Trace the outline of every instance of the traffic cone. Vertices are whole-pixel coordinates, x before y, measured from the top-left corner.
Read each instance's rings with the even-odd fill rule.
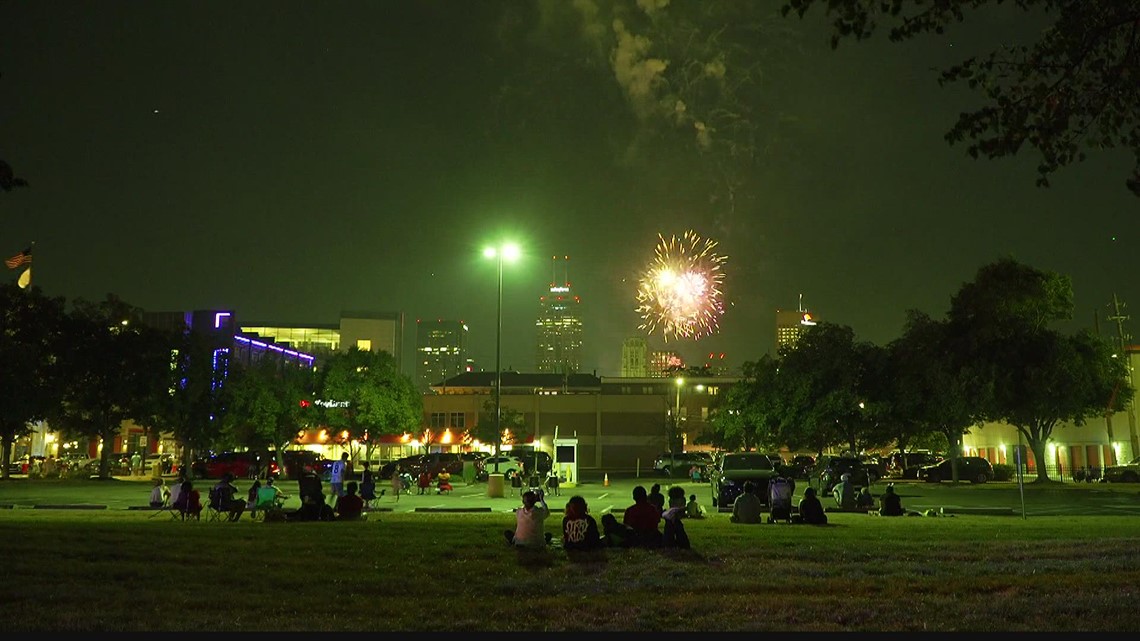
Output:
[[[604,477],[604,484],[605,488],[610,486],[610,482],[608,477],[608,473],[606,473]]]

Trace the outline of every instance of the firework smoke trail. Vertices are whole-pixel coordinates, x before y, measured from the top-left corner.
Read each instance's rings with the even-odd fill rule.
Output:
[[[724,276],[722,266],[728,258],[714,252],[718,242],[704,239],[690,229],[679,239],[673,235],[668,241],[660,234],[653,261],[640,280],[637,295],[638,305],[637,310],[644,322],[638,327],[651,334],[658,329],[667,343],[670,337],[700,339],[717,331],[720,316],[724,313],[721,286]]]

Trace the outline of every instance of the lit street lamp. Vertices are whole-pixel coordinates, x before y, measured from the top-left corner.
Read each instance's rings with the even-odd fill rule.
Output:
[[[519,248],[513,244],[505,244],[498,247],[488,247],[484,249],[484,257],[493,258],[497,260],[497,287],[498,291],[496,345],[496,376],[494,406],[495,404],[495,454],[494,473],[498,474],[502,439],[501,412],[501,346],[502,312],[503,270],[504,258],[512,262],[519,256]]]

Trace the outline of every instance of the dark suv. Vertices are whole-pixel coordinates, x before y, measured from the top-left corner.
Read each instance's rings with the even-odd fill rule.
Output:
[[[818,491],[824,495],[829,494],[835,485],[839,483],[843,474],[850,474],[850,482],[857,487],[867,486],[878,480],[879,476],[875,465],[868,463],[857,457],[827,455],[821,458],[817,463],[812,473],[812,479],[818,483]]]
[[[954,459],[945,459],[938,463],[919,468],[917,478],[931,483],[937,483],[943,480],[949,480],[953,478],[951,465],[956,460],[959,480],[967,480],[972,483],[986,483],[994,477],[994,472],[991,463],[985,458],[973,456],[965,456]]]
[[[764,454],[755,452],[732,452],[724,455],[715,471],[711,474],[712,506],[719,509],[731,508],[735,500],[744,490],[745,482],[752,482],[756,487],[756,494],[766,506],[769,502],[768,487],[769,482],[780,474],[773,465],[770,457]]]
[[[708,469],[713,466],[713,459],[711,454],[707,452],[665,452],[658,455],[654,461],[654,470],[657,475],[668,477],[688,477],[691,468],[695,466],[702,470],[702,479],[706,474]]]

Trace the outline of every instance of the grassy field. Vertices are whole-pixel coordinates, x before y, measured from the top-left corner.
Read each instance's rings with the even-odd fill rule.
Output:
[[[980,516],[884,518],[833,512],[829,526],[735,525],[723,513],[686,523],[693,550],[610,550],[576,558],[559,549],[526,553],[507,547],[500,532],[514,524],[510,512],[462,514],[378,512],[359,523],[180,522],[136,511],[0,509],[3,579],[0,590],[0,630],[233,631],[383,630],[406,631],[731,631],[754,630],[854,631],[1133,631],[1140,628],[1140,610],[1134,606],[1140,580],[1140,521],[1134,516]],[[1009,489],[986,487],[953,489],[988,502]],[[1071,486],[1048,491],[1075,502],[1097,490]],[[28,487],[11,482],[0,485],[0,504]],[[562,499],[556,499],[548,531],[559,532]],[[1130,488],[1115,499],[1135,502],[1136,490]],[[1031,501],[1045,504],[1045,492]]]

